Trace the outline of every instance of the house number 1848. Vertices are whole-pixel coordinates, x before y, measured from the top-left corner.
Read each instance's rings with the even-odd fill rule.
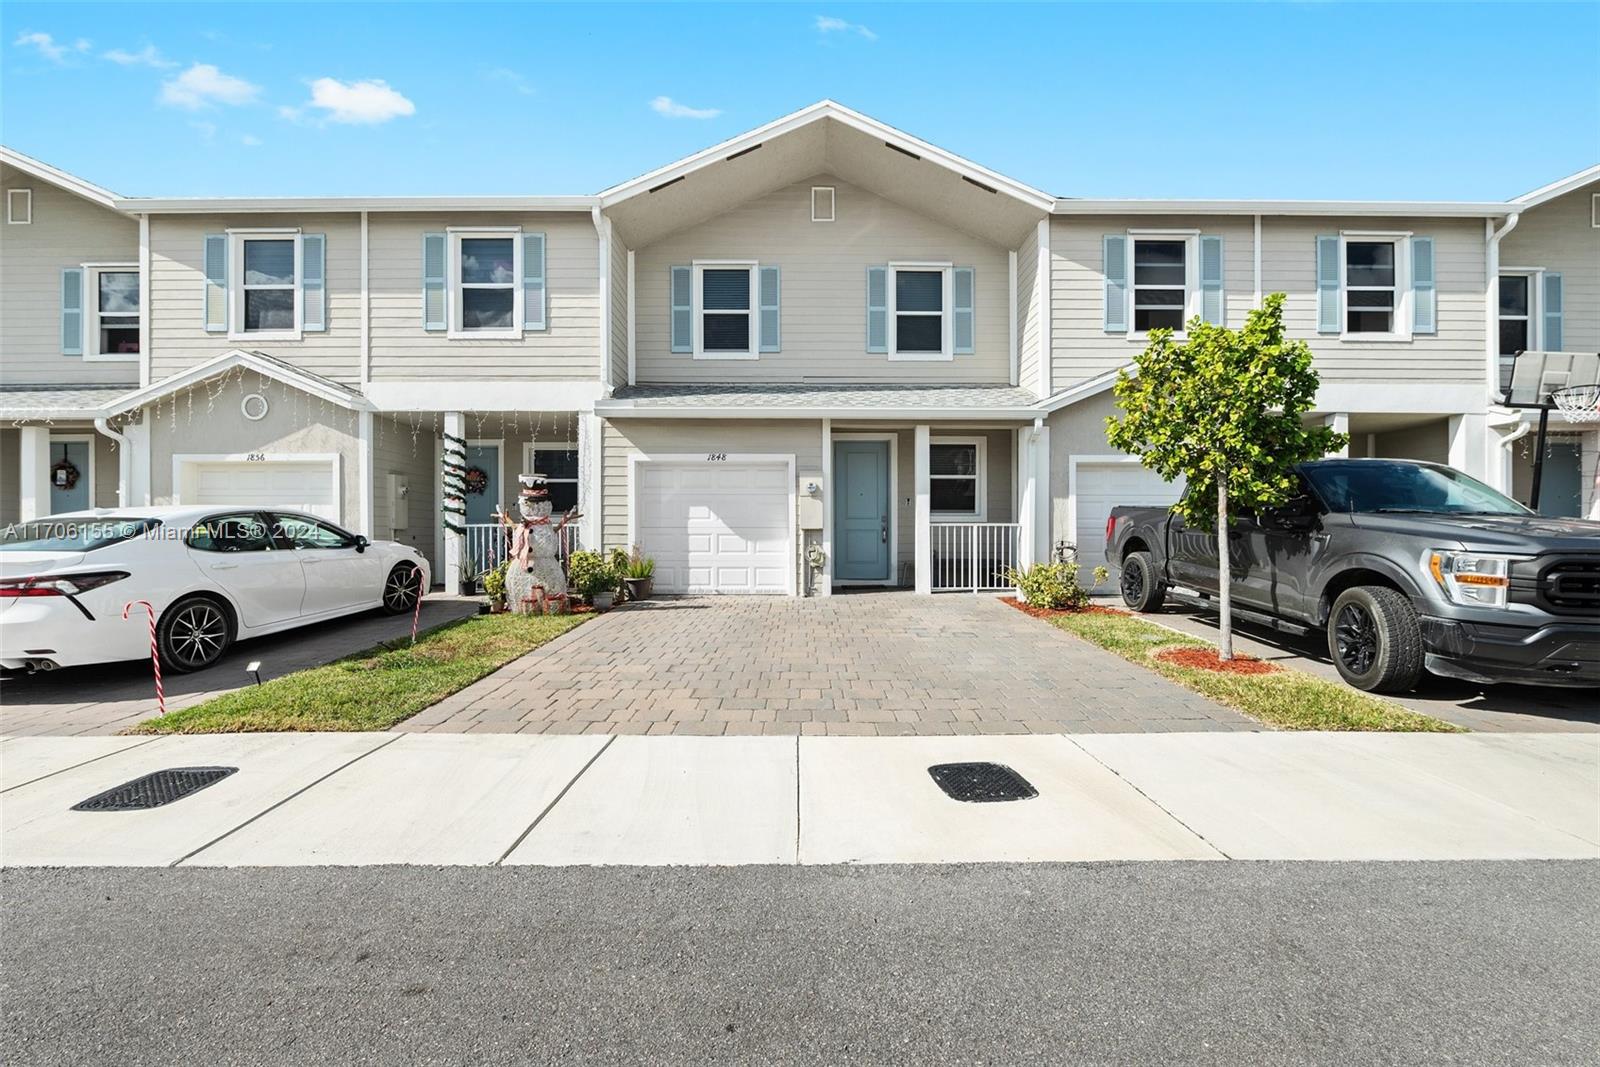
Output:
[[[708,453],[706,459],[709,462],[719,462],[726,461],[727,457],[726,453],[715,452],[717,453]]]

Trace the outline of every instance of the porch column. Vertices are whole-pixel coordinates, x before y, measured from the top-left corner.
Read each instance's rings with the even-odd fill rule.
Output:
[[[1486,447],[1487,425],[1487,416],[1483,413],[1465,413],[1450,416],[1448,420],[1449,466],[1487,482],[1491,473],[1486,469],[1487,463]]]
[[[374,414],[370,411],[360,411],[358,415],[358,457],[360,493],[359,503],[360,507],[358,532],[370,539],[375,539],[374,518],[374,498],[376,490],[374,482]]]
[[[1035,516],[1037,495],[1034,468],[1033,426],[1024,426],[1015,431],[1014,437],[1017,508],[1016,520],[1018,524],[1017,566],[1025,570],[1036,561],[1036,527]]]
[[[915,572],[914,591],[919,594],[931,594],[931,498],[930,475],[930,425],[917,424],[914,435],[914,479],[915,511],[914,516]]]
[[[127,481],[124,486],[124,506],[148,506],[152,504],[151,445],[148,419],[141,408],[132,420],[125,423],[122,430],[126,443]]]
[[[1033,480],[1034,556],[1030,562],[1047,562],[1051,560],[1053,505],[1050,483],[1050,430],[1048,426],[1040,424],[1033,442],[1032,476]]]
[[[1324,416],[1324,425],[1338,433],[1349,435],[1349,413],[1339,412],[1329,414]],[[1348,440],[1345,445],[1335,451],[1328,453],[1330,457],[1349,458],[1350,452]]]
[[[45,426],[24,426],[19,428],[19,516],[22,521],[29,521],[51,514],[49,475],[49,428]]]
[[[831,418],[824,418],[821,423],[823,519],[823,528],[819,535],[824,557],[824,566],[821,574],[817,576],[816,596],[831,596],[834,570],[833,554],[834,550],[833,535],[834,510],[833,449],[831,439]],[[896,521],[898,501],[890,500],[891,522]],[[892,574],[899,561],[892,560],[890,564]]]
[[[445,521],[459,525],[465,522],[464,516],[443,511],[444,497],[441,491],[440,502],[441,527],[444,549],[444,565],[443,586],[446,594],[457,595],[461,592],[464,566],[464,535],[450,530],[444,525]],[[449,437],[463,442],[466,437],[465,417],[463,412],[449,411],[444,413],[442,432]],[[440,443],[446,450],[455,443],[447,439]]]
[[[598,551],[602,549],[603,531],[602,496],[603,458],[603,433],[600,418],[591,412],[580,412],[577,416],[579,464],[578,506],[582,517],[579,524],[581,548]]]

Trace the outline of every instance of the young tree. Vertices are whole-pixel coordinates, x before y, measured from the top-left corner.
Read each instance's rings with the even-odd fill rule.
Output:
[[[1232,659],[1231,568],[1228,550],[1229,505],[1259,510],[1284,505],[1298,490],[1293,467],[1344,446],[1345,437],[1324,426],[1306,427],[1301,417],[1313,404],[1318,383],[1308,344],[1283,334],[1283,293],[1274,293],[1249,314],[1242,331],[1206,324],[1197,317],[1187,324],[1187,340],[1179,342],[1168,329],[1151,330],[1148,346],[1135,361],[1135,372],[1121,371],[1113,392],[1125,415],[1106,419],[1108,440],[1169,480],[1184,476],[1188,489],[1174,509],[1191,527],[1215,523],[1218,547],[1221,624],[1220,659]]]

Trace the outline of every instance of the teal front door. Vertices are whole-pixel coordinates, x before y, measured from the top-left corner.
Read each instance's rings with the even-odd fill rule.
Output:
[[[86,510],[92,507],[90,469],[90,443],[85,441],[55,441],[50,442],[51,463],[50,502],[51,515]],[[77,473],[75,478],[65,464],[69,464]]]
[[[498,445],[471,445],[466,448],[466,465],[469,472],[482,471],[486,477],[480,480],[473,472],[466,495],[466,521],[470,524],[482,524],[495,522],[496,505],[510,506],[500,499],[500,450]],[[473,491],[479,484],[483,488],[477,492]]]
[[[886,582],[891,576],[889,524],[891,520],[889,441],[842,441],[834,442],[834,472],[838,485],[835,507],[834,551],[835,555],[834,578],[841,581]]]

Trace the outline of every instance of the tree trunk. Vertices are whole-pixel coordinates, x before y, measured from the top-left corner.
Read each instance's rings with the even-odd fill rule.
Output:
[[[1225,661],[1233,659],[1233,650],[1231,616],[1231,563],[1229,547],[1227,482],[1226,471],[1218,473],[1217,485],[1218,499],[1217,528],[1217,541],[1219,560],[1219,590],[1220,624],[1219,659]]]

